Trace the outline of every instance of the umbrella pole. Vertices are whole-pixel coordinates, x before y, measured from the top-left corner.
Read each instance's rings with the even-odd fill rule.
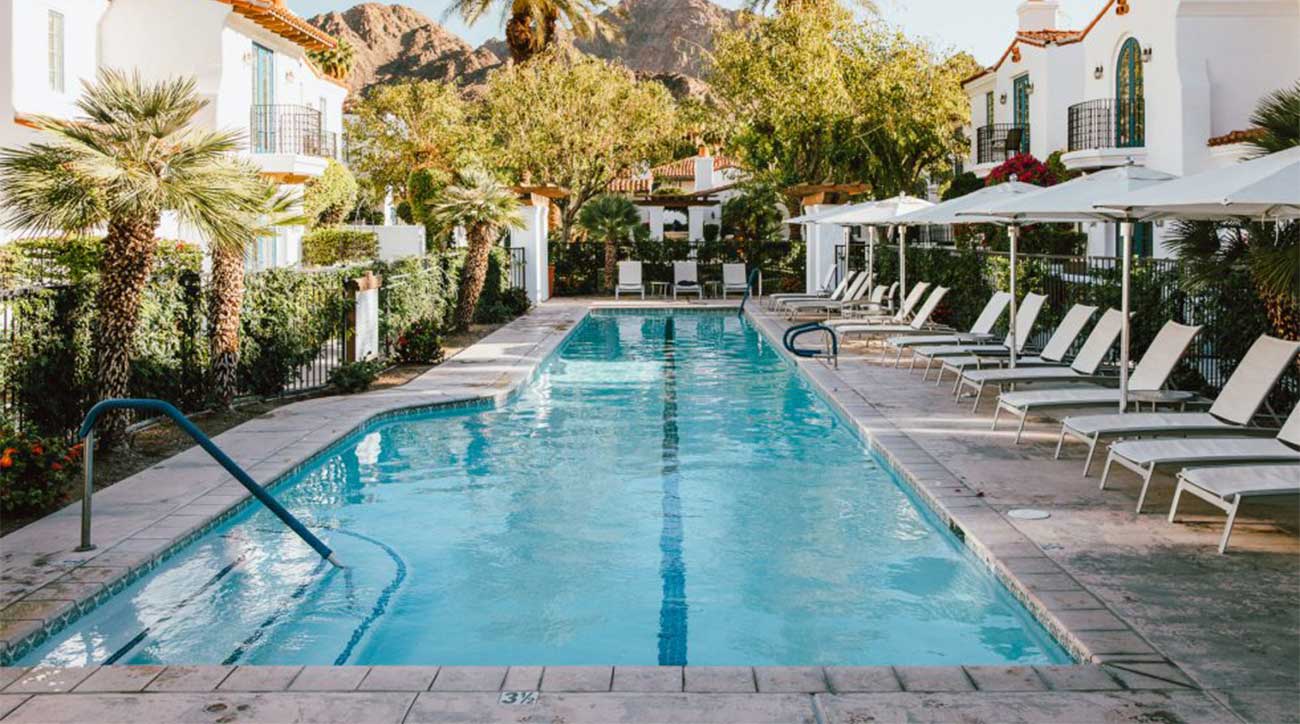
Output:
[[[1008,230],[1010,255],[1009,260],[1010,270],[1009,281],[1011,298],[1009,303],[1010,327],[1008,338],[1010,342],[1009,359],[1010,367],[1015,368],[1017,364],[1017,347],[1018,343],[1016,326],[1017,308],[1017,255],[1019,228],[1018,224],[1010,224]]]
[[[906,226],[899,226],[897,227],[890,227],[892,233],[897,233],[899,249],[899,280],[900,286],[898,291],[900,304],[899,310],[903,300],[907,298],[908,292],[906,278],[906,259],[905,252],[906,230]]]
[[[876,228],[872,226],[867,226],[867,270],[870,285],[875,285],[874,272],[874,247],[876,236]]]
[[[1126,413],[1129,390],[1130,335],[1130,298],[1132,241],[1134,224],[1130,219],[1120,222],[1122,265],[1121,300],[1122,322],[1120,344],[1119,398],[1119,413]]]

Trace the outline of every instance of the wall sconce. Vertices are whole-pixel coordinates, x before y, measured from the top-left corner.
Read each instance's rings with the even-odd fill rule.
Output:
[[[251,66],[253,58],[252,50],[244,52],[241,58],[242,61],[245,66]]]
[[[1152,48],[1149,46],[1142,49],[1142,59],[1144,63],[1150,63],[1152,56]]]
[[[288,70],[285,75],[286,82],[293,83],[295,80],[295,75],[293,70]]]
[[[1099,80],[1103,78],[1104,74],[1104,67],[1100,64],[1094,67],[1093,74],[1094,78]]]
[[[1032,95],[1035,89],[1033,82],[1026,84],[1025,89],[1027,94]]]
[[[1000,105],[1006,105],[1007,101],[1007,95],[1005,92],[1000,95],[999,100]]]

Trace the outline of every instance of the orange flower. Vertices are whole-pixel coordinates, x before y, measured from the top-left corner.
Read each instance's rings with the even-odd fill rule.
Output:
[[[6,448],[3,452],[2,457],[9,457],[18,452],[17,448]]]
[[[38,443],[31,447],[31,452],[35,455],[39,456],[44,454],[44,450],[43,446]]]
[[[51,463],[51,470],[57,472],[62,470],[63,466],[57,462]]]
[[[0,469],[6,469],[12,467],[13,463],[12,459],[7,455],[0,458]]]

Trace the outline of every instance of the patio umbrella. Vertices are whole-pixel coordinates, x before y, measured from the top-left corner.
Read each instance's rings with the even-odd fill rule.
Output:
[[[1119,213],[1155,218],[1175,218],[1199,220],[1217,220],[1242,217],[1271,219],[1300,218],[1300,146],[1225,167],[1191,175],[1130,194],[1107,197],[1098,201],[1097,206]]]
[[[1018,224],[1026,222],[1065,222],[1110,221],[1119,223],[1122,246],[1120,373],[1119,410],[1124,413],[1127,406],[1131,327],[1130,318],[1131,249],[1134,223],[1146,219],[1148,215],[1119,210],[1096,208],[1100,200],[1121,198],[1128,194],[1171,181],[1175,176],[1130,164],[1087,175],[1043,190],[1037,193],[1019,196],[995,205],[975,208],[960,217],[973,213],[1004,218],[1017,224],[1010,227],[1013,251],[1018,239]]]
[[[901,224],[947,225],[973,223],[1008,224],[1004,217],[970,215],[963,213],[974,209],[997,205],[1019,196],[1045,191],[1043,187],[1012,181],[984,188],[965,195],[900,217],[896,220]],[[1012,345],[1010,363],[1015,366],[1015,334],[1014,323],[1017,313],[1016,283],[1017,279],[1015,266],[1016,246],[1013,238],[1011,247],[1010,300],[1009,313],[1012,321],[1010,333]]]
[[[892,233],[896,226],[900,229],[899,236],[899,246],[900,264],[899,269],[900,295],[906,295],[905,227],[898,224],[897,218],[936,205],[922,198],[901,194],[892,198],[868,202],[834,210],[820,217],[819,221],[848,225],[869,226],[887,226]],[[874,262],[873,248],[868,247],[868,253]],[[874,241],[874,235],[871,235],[868,242]]]

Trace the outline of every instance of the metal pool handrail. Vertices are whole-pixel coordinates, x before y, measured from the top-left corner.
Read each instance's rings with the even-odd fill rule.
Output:
[[[744,309],[745,305],[751,294],[751,290],[754,286],[761,272],[760,268],[755,268],[750,272],[746,287],[746,291],[742,298],[738,313],[738,316],[743,316]]]
[[[94,549],[91,539],[91,518],[92,514],[94,425],[104,413],[114,410],[130,409],[149,411],[167,416],[287,526],[317,552],[321,557],[337,567],[343,567],[330,549],[214,443],[186,417],[172,405],[161,400],[145,399],[112,399],[99,402],[89,411],[78,433],[84,441],[85,490],[83,495],[81,529],[81,545],[75,550],[84,551]]]
[[[787,350],[798,357],[812,358],[831,357],[837,368],[838,362],[838,339],[833,329],[820,322],[810,322],[788,328],[783,337],[783,343]],[[831,350],[828,356],[826,353],[796,347],[795,343],[799,337],[812,332],[822,332],[829,336]]]

